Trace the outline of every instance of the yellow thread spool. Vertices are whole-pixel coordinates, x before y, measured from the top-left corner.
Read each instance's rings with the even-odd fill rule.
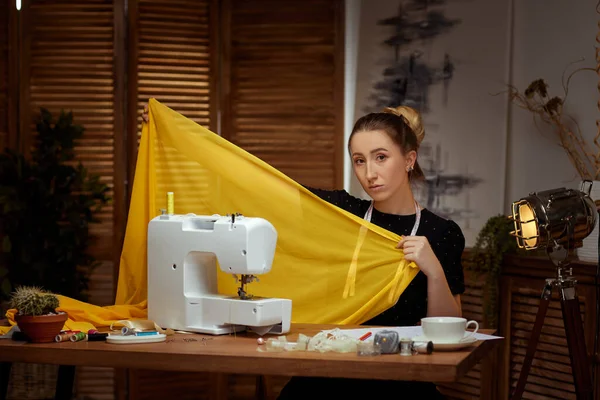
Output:
[[[172,192],[167,192],[167,214],[172,215],[174,214],[174,193]]]

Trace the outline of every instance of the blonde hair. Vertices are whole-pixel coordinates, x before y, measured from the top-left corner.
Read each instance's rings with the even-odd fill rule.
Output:
[[[395,108],[389,107],[384,108],[383,113],[390,113],[404,118],[411,129],[414,133],[417,139],[417,143],[420,145],[423,140],[425,135],[425,131],[422,122],[421,116],[419,112],[412,108],[408,106],[399,106]]]

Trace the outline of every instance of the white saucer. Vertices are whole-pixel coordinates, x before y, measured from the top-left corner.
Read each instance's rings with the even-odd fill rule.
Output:
[[[140,336],[130,335],[126,336],[118,335],[109,335],[106,339],[106,343],[117,344],[131,344],[148,343],[163,342],[167,339],[165,334],[158,334],[156,335]]]
[[[458,342],[440,342],[432,341],[434,346],[434,351],[453,350],[458,350],[463,348],[468,347],[478,341],[474,336],[470,336],[472,337],[464,338]],[[413,341],[426,342],[431,341],[424,336],[417,336],[412,338]]]

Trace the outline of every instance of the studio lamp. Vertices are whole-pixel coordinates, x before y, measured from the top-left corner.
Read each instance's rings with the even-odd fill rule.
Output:
[[[586,347],[582,320],[576,288],[576,281],[573,277],[572,268],[567,269],[574,249],[582,246],[582,242],[593,230],[596,223],[598,209],[594,201],[590,198],[591,181],[583,181],[580,190],[562,188],[532,193],[528,196],[512,203],[512,219],[514,223],[514,231],[510,233],[515,236],[519,247],[528,250],[545,249],[549,257],[557,268],[557,273],[555,277],[547,279],[542,294],[540,304],[517,385],[511,399],[520,399],[523,393],[544,320],[550,301],[553,287],[558,289],[577,398],[579,400],[591,400],[593,395],[589,358]]]

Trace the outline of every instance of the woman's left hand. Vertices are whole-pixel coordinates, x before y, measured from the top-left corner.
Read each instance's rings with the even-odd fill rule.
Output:
[[[427,277],[433,277],[444,273],[440,263],[432,249],[426,237],[422,236],[404,236],[400,241],[396,247],[403,250],[405,259],[409,261],[414,261]]]

